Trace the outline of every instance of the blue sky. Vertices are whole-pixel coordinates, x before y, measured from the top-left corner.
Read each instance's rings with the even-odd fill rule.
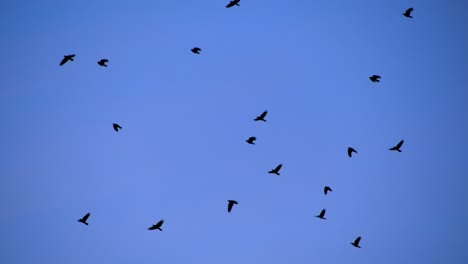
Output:
[[[468,146],[467,87],[463,78],[467,71],[468,3],[464,1],[298,1],[240,1],[240,7],[224,8],[229,1],[5,1],[0,7],[0,73],[1,160],[0,173],[0,263],[316,263],[465,263],[467,257],[467,162],[465,151]],[[146,230],[161,219],[165,219],[162,232]],[[75,60],[59,67],[60,60],[67,54],[76,54]],[[269,110],[266,123],[251,121],[265,110]],[[401,154],[387,150],[404,138]],[[90,211],[89,227],[75,221]],[[282,162],[281,177],[266,173]],[[239,202],[228,215],[226,202],[231,198]],[[413,20],[401,15],[408,7],[414,7]],[[361,250],[349,245],[358,236],[362,236]],[[352,145],[359,153],[349,159],[345,150]],[[96,62],[103,57],[109,59],[108,68],[99,67]],[[381,83],[373,83],[367,78],[374,74],[382,75]],[[255,147],[244,142],[250,135],[258,137]],[[314,218],[325,207],[327,220]],[[202,49],[200,56],[189,52],[195,45]],[[323,196],[324,185],[332,186],[333,192]],[[124,128],[117,134],[111,124],[118,123]]]

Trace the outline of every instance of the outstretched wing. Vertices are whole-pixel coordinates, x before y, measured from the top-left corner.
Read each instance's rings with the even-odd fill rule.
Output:
[[[349,147],[348,150],[348,156],[351,157],[352,156],[352,152],[356,152],[357,154],[356,150],[352,149],[354,148]]]
[[[320,214],[320,217],[324,217],[326,212],[326,209],[323,209]]]
[[[410,15],[411,13],[414,9],[412,8],[410,8],[406,10],[406,14]]]
[[[360,235],[357,239],[356,237],[355,243],[354,241],[355,245],[358,245],[361,239]]]
[[[325,195],[326,195],[328,191],[332,191],[332,190],[329,186],[325,186],[324,191]]]
[[[82,219],[84,220],[82,221],[88,221],[86,220],[90,217],[90,213],[87,213]]]
[[[405,140],[401,140],[396,146],[397,149],[398,147],[398,149],[403,145],[404,141]]]
[[[266,116],[268,112],[269,111],[264,111],[259,117],[260,119],[264,119]]]
[[[65,56],[62,60],[59,65],[62,66],[63,65],[69,60],[68,57]]]
[[[279,172],[279,171],[282,167],[282,164],[279,164],[274,170],[274,171]]]
[[[232,208],[234,204],[232,201],[229,201],[228,206],[228,212],[231,212]]]
[[[157,228],[161,227],[164,222],[164,220],[160,220],[156,225],[156,229]]]

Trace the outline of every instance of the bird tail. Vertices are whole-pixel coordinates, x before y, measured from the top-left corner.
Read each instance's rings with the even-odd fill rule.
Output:
[[[397,149],[398,152],[403,152],[399,149]]]
[[[159,226],[158,230],[163,231]]]
[[[70,58],[70,61],[74,61],[74,59],[72,58]]]
[[[241,5],[237,4],[235,5],[239,6]]]

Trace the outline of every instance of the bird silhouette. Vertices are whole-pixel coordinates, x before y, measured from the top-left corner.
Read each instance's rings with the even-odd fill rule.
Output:
[[[75,54],[70,54],[72,55],[64,55],[64,57],[60,63],[59,65],[61,66],[68,62],[69,61],[73,61],[75,56]]]
[[[326,220],[325,216],[324,218],[326,211],[326,209],[323,209],[320,214],[315,217],[322,218],[320,219]]]
[[[163,219],[161,220],[157,223],[154,225],[148,228],[148,230],[154,230],[158,229],[158,230],[162,231],[161,226],[163,225],[164,221]]]
[[[406,13],[403,13],[404,16],[410,18],[414,18],[411,16],[411,12],[415,9],[411,8],[409,8],[404,12]]]
[[[248,137],[250,138],[245,141],[249,144],[255,145],[254,141],[256,140],[256,137]]]
[[[282,167],[282,164],[280,164],[274,169],[269,171],[268,173],[273,174],[275,174],[279,176],[280,175],[279,172]]]
[[[240,0],[232,0],[234,1],[230,1],[230,2],[226,7],[226,8],[230,8],[236,5],[239,6],[240,6],[239,4]]]
[[[100,66],[107,67],[106,63],[110,60],[106,59],[101,59],[101,60],[97,62]]]
[[[373,75],[370,77],[368,78],[373,82],[380,82],[380,80],[378,80],[382,77],[378,75]]]
[[[238,202],[234,200],[228,200],[228,212],[231,212],[232,209],[234,204],[238,204]]]
[[[266,122],[266,120],[264,119],[266,116],[268,112],[269,111],[264,111],[261,115],[256,117],[254,120],[255,121],[262,121]]]
[[[84,217],[78,220],[77,221],[82,223],[86,225],[88,225],[88,223],[86,222],[89,217],[90,217],[90,213],[87,213]]]
[[[401,140],[397,145],[389,149],[389,150],[394,151],[396,151],[401,152],[401,151],[400,149],[404,142],[404,140]]]
[[[332,193],[332,189],[328,186],[325,186],[324,189],[324,194],[327,195],[328,191],[331,191]]]
[[[351,243],[354,247],[361,248],[359,245],[361,238],[360,236],[356,238],[354,242],[351,242]]]
[[[352,154],[353,152],[358,153],[354,148],[350,147],[348,147],[348,156],[351,157],[352,157]]]
[[[113,123],[113,127],[116,132],[120,131],[118,130],[123,128],[119,125],[119,124]]]
[[[196,54],[200,54],[201,49],[199,47],[195,47],[191,49],[192,52]]]

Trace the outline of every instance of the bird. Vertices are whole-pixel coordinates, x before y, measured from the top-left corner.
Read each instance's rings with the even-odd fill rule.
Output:
[[[351,157],[352,157],[352,154],[353,152],[358,153],[354,148],[350,147],[348,147],[348,156]]]
[[[273,174],[275,174],[279,176],[280,175],[279,172],[280,168],[281,170],[282,164],[280,164],[274,169],[269,171],[268,173]]]
[[[359,245],[359,243],[361,239],[360,235],[359,237],[356,238],[354,242],[351,242],[351,243],[354,247],[361,248]]]
[[[394,151],[396,151],[401,152],[401,151],[400,149],[404,142],[404,140],[401,140],[397,145],[389,149],[389,150]]]
[[[381,78],[381,76],[377,75],[373,75],[370,77],[368,78],[373,82],[380,82],[379,78]]]
[[[84,217],[78,220],[77,221],[82,223],[86,225],[88,225],[88,223],[86,222],[89,217],[90,217],[90,213],[87,213]]]
[[[97,62],[100,66],[107,67],[106,63],[110,60],[106,59],[101,59],[101,60]]]
[[[238,204],[238,202],[234,200],[228,200],[228,212],[231,212],[232,209],[234,204]]]
[[[73,61],[75,59],[73,59],[75,56],[75,54],[70,54],[72,55],[64,55],[64,57],[60,63],[59,65],[61,66],[65,64],[65,63],[69,61]]]
[[[159,222],[152,226],[147,229],[150,230],[154,230],[158,229],[158,230],[162,231],[161,227],[164,222],[164,221],[162,218]]]
[[[262,121],[266,122],[266,120],[264,119],[266,116],[268,112],[268,111],[265,110],[261,115],[256,117],[254,120],[255,121]]]
[[[403,13],[404,16],[410,18],[414,18],[411,16],[411,12],[415,9],[413,8],[409,8],[404,12],[406,13]]]
[[[322,218],[320,219],[326,220],[325,216],[324,218],[326,211],[326,209],[323,209],[320,214],[315,217]]]
[[[327,195],[328,191],[332,191],[332,190],[329,186],[325,186],[324,189],[324,194]]]
[[[196,54],[200,54],[201,49],[199,47],[195,47],[191,49],[192,52]]]
[[[256,140],[256,137],[248,137],[250,138],[245,141],[249,144],[255,145],[254,141]]]
[[[240,6],[239,4],[240,0],[232,0],[234,1],[230,1],[230,2],[226,7],[226,8],[230,8],[236,5],[239,6]]]
[[[118,130],[123,128],[119,125],[119,124],[113,123],[113,127],[116,132],[120,131]]]

